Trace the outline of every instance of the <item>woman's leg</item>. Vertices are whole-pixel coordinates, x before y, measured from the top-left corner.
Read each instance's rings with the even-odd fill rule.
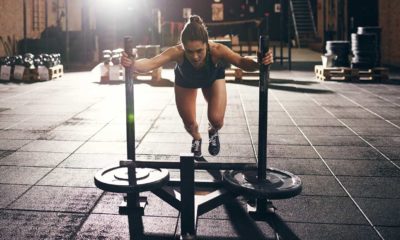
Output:
[[[227,101],[226,84],[224,79],[220,79],[215,81],[211,87],[202,89],[205,98],[208,104],[208,119],[210,124],[209,129],[209,147],[208,149],[211,155],[215,155],[219,154],[220,146],[218,134],[218,130],[221,129],[224,123],[224,118],[226,109]]]
[[[189,134],[193,137],[191,149],[191,152],[194,153],[194,157],[198,158],[202,158],[201,145],[201,136],[199,132],[199,128],[196,119],[196,105],[197,89],[193,89],[178,87],[180,86],[175,85],[175,98],[178,111],[183,121],[185,128]]]
[[[187,131],[193,138],[197,140],[201,139],[198,124],[196,120],[196,105],[197,89],[185,88],[175,85],[175,99],[178,111],[181,118]]]
[[[209,122],[214,130],[217,131],[223,127],[225,113],[227,102],[226,84],[224,79],[220,79],[215,81],[211,87],[202,89],[205,98],[208,104],[208,118]]]

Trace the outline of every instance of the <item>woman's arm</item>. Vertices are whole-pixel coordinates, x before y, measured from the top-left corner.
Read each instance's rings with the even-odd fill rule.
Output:
[[[257,62],[250,58],[243,57],[238,54],[234,52],[223,44],[213,43],[216,44],[215,47],[216,56],[246,71],[255,71],[259,69],[259,66]],[[262,64],[267,65],[273,63],[273,58],[272,53],[270,50],[262,59]]]
[[[176,61],[179,57],[181,53],[181,52],[176,45],[175,47],[171,47],[166,50],[160,54],[150,59],[146,58],[135,60],[130,59],[126,53],[123,53],[123,55],[121,59],[121,62],[124,67],[132,67],[136,72],[143,73],[148,72],[161,66],[169,62]]]

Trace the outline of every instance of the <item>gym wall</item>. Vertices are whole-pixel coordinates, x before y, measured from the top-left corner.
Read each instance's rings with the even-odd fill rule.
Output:
[[[399,45],[400,35],[400,6],[398,1],[388,0],[379,0],[379,20],[382,31],[381,40],[382,38],[382,63],[396,66],[400,66],[400,49]]]

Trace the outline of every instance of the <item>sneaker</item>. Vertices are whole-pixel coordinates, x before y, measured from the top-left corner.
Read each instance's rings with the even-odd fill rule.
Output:
[[[209,153],[213,156],[215,156],[219,153],[220,149],[220,144],[219,140],[218,131],[215,131],[214,134],[211,134],[209,130],[209,145],[208,149]]]
[[[197,140],[193,139],[192,142],[191,152],[194,153],[194,157],[196,158],[200,158],[202,157],[201,146],[202,141],[201,139]]]

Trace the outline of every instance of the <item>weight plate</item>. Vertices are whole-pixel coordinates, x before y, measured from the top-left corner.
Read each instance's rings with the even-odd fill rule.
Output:
[[[169,172],[165,169],[143,168],[137,168],[137,186],[130,186],[128,182],[127,174],[128,168],[124,166],[118,166],[120,165],[102,169],[96,173],[94,179],[96,187],[109,192],[124,193],[128,193],[150,191],[161,187],[166,184],[169,180]]]
[[[369,63],[359,62],[352,62],[351,66],[352,68],[365,69],[370,69],[374,67],[374,65]]]
[[[124,168],[119,168],[114,171],[114,176],[115,178],[120,180],[124,180],[128,181],[128,171]],[[149,176],[150,172],[153,169],[145,168],[136,168],[136,179],[139,180],[145,178]]]
[[[227,188],[228,189],[234,192],[237,192],[242,195],[247,196],[259,198],[278,199],[284,199],[293,197],[297,195],[301,192],[302,188],[302,183],[299,177],[289,172],[270,168],[266,170],[267,179],[259,181],[257,178],[255,171],[248,171],[244,172],[233,170],[226,171],[223,176],[223,180]]]
[[[358,34],[373,33],[379,33],[380,35],[381,31],[381,28],[377,26],[373,27],[359,27],[357,28],[357,32]]]

